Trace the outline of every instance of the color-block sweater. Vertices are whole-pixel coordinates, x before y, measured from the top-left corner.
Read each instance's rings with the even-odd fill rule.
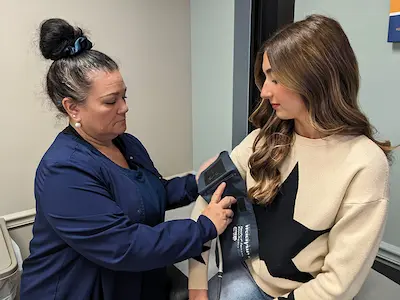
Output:
[[[267,294],[285,299],[307,300],[352,299],[358,292],[366,278],[377,254],[382,236],[387,215],[389,166],[385,154],[375,143],[366,137],[332,136],[322,139],[309,139],[296,134],[290,153],[280,168],[282,176],[282,185],[273,203],[267,206],[254,205],[259,232],[260,249],[258,257],[248,260],[247,264],[256,283]],[[231,153],[232,159],[250,189],[256,183],[250,174],[248,162],[253,151],[252,147],[259,130],[255,130],[244,139]],[[189,272],[189,289],[207,289],[208,252],[202,255],[206,265],[191,258]],[[206,204],[205,200],[199,196],[192,214],[192,219],[197,219]]]

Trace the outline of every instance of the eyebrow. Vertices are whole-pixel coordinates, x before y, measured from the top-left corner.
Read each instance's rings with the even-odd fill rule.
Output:
[[[112,92],[114,93],[110,93],[102,96],[99,98],[105,98],[109,96],[117,96],[121,93],[119,92]],[[127,89],[125,86],[124,93],[126,93]]]
[[[268,68],[265,72],[267,75],[271,74],[273,72],[272,68]]]

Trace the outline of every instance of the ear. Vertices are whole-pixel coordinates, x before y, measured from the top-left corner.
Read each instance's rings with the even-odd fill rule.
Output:
[[[78,123],[80,120],[80,115],[79,117],[80,108],[77,102],[72,99],[72,98],[67,97],[62,100],[62,104],[65,110],[71,119],[73,119],[77,121]]]

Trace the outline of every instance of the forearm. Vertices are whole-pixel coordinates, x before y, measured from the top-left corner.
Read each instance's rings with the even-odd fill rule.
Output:
[[[206,250],[198,257],[189,259],[189,290],[193,289],[194,290],[208,290],[208,264],[210,251]],[[192,220],[197,220],[201,214],[203,210],[207,207],[207,203],[202,197],[198,197],[194,206],[191,216]],[[211,249],[211,240],[204,245],[205,249]]]
[[[163,180],[164,185],[166,190],[167,198],[167,210],[173,209],[181,207],[188,205],[196,200],[198,196],[198,192],[197,183],[195,179],[195,175],[191,174],[181,177],[176,177],[169,180]]]
[[[216,231],[214,226],[208,218],[204,217],[196,223],[191,220],[178,220],[165,222],[153,227],[142,224],[134,224],[122,215],[108,215],[89,217],[83,217],[72,219],[49,215],[48,218],[53,228],[62,239],[76,251],[89,260],[99,265],[112,270],[118,271],[139,272],[164,267],[200,254],[204,243],[216,236]]]

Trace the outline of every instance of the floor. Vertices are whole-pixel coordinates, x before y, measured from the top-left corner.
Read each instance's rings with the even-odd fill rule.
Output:
[[[400,271],[391,268],[381,263],[376,261],[366,281],[360,291],[355,300],[396,300],[400,299]],[[168,212],[166,217],[170,220],[173,219],[177,219],[188,218],[192,209],[192,205],[187,207],[178,209]],[[186,276],[188,272],[188,266],[187,261],[185,261],[176,265]],[[217,269],[214,265],[210,265],[209,272],[209,279],[216,273]],[[214,256],[214,247],[211,251],[211,256]],[[214,257],[210,257],[210,261],[215,261]]]

